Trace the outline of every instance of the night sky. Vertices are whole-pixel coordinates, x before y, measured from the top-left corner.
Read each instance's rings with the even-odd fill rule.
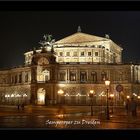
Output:
[[[120,44],[123,49],[123,61],[126,62],[132,61],[136,61],[140,62],[140,11],[81,11],[25,11],[0,11],[0,49],[1,47],[0,54],[0,68],[4,68],[16,66],[24,64],[24,53],[35,47],[39,47],[38,43],[42,38],[44,34],[52,34],[56,41],[63,38],[76,32],[79,24],[81,26],[82,32],[99,36],[103,37],[107,34],[109,34],[111,38],[115,43]]]

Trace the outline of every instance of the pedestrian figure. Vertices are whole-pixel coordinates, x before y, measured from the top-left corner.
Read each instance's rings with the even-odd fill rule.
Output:
[[[126,101],[125,108],[127,112],[127,115],[129,115],[130,111],[130,100],[128,98]]]
[[[137,104],[133,97],[131,99],[131,103],[130,104],[132,116],[135,117],[137,116]]]

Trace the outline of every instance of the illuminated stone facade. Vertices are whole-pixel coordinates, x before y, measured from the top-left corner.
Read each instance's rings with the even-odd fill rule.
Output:
[[[54,43],[54,49],[56,53],[56,61],[59,63],[78,63],[76,62],[83,63],[121,63],[122,61],[122,51],[123,49],[115,43],[106,35],[106,38],[99,37],[83,33],[79,32],[78,32],[74,34],[58,41]],[[31,51],[26,53],[25,54],[25,63],[26,65],[31,64],[32,57],[33,51]],[[46,49],[50,50],[50,46]],[[38,52],[42,51],[39,48]]]
[[[113,102],[116,104],[123,103],[126,99],[126,97],[134,95],[135,97],[139,96],[140,88],[140,66],[136,64],[124,64],[122,61],[122,51],[123,49],[116,44],[107,36],[104,38],[91,35],[79,32],[55,42],[45,40],[41,47],[32,51],[25,53],[25,65],[22,67],[12,68],[8,70],[0,70],[0,104],[16,104],[19,102],[25,102],[28,104],[43,105],[56,104],[61,103],[69,105],[86,105],[90,104],[90,95],[89,97],[90,90],[94,90],[93,103],[96,105],[101,105],[106,103],[106,92],[105,79],[109,79],[111,83],[109,87],[109,94],[114,94]],[[118,85],[122,85],[123,91],[119,92],[115,89]]]

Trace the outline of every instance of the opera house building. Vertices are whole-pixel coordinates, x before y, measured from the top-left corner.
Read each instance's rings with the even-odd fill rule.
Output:
[[[14,105],[20,102],[25,102],[26,104],[39,105],[54,105],[58,104],[75,105],[89,105],[92,97],[94,105],[101,105],[106,103],[107,89],[108,91],[108,98],[113,101],[115,105],[123,104],[126,99],[132,96],[136,98],[140,98],[140,67],[138,64],[128,63],[127,64],[122,62],[122,54],[123,48],[122,48],[110,39],[109,35],[105,35],[105,37],[100,37],[84,33],[82,33],[79,27],[77,32],[69,36],[57,41],[51,38],[51,35],[44,35],[43,40],[41,41],[39,46],[31,51],[24,53],[25,61],[23,66],[16,67],[4,70],[0,70],[0,104]],[[106,80],[110,81],[109,85],[104,84]]]

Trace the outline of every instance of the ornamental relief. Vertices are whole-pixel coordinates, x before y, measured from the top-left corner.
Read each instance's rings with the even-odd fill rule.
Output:
[[[75,87],[65,87],[62,89],[64,92],[65,93],[72,94],[70,95],[75,95],[79,93],[84,95],[87,94],[87,90],[88,91],[87,87],[73,86]]]
[[[24,95],[22,94],[27,94],[29,97],[30,93],[30,86],[13,86],[11,87],[6,87],[5,89],[3,88],[4,89],[0,91],[5,95],[6,94],[12,95],[11,94],[17,95],[16,94]]]
[[[0,78],[0,83],[4,84],[5,83],[7,82],[8,76],[6,75],[1,75]]]

